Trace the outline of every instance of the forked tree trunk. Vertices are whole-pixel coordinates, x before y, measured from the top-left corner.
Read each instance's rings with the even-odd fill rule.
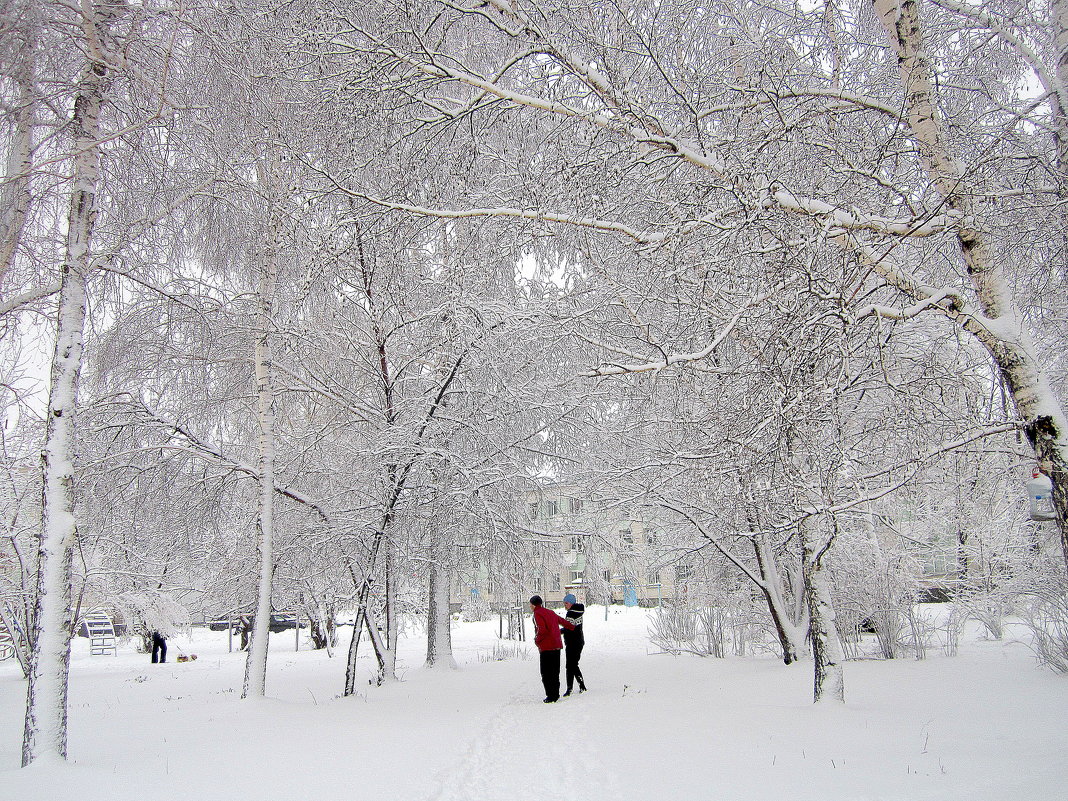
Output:
[[[765,598],[780,645],[784,664],[788,665],[797,661],[807,635],[810,618],[803,591],[799,593],[801,603],[799,609],[791,610],[785,596],[783,578],[774,552],[769,548],[764,535],[756,534],[753,539],[753,544],[761,580],[757,584]]]
[[[72,556],[77,534],[74,504],[74,422],[82,364],[86,310],[86,286],[90,266],[96,195],[99,182],[99,148],[100,114],[107,71],[93,20],[82,18],[89,58],[78,84],[71,123],[74,139],[74,166],[64,259],[61,269],[56,345],[52,362],[43,458],[42,522],[38,534],[36,602],[34,610],[22,755],[23,767],[43,757],[66,758],[67,741],[67,697],[71,630]]]

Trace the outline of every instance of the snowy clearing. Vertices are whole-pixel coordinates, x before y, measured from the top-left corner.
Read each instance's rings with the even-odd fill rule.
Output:
[[[461,670],[422,670],[423,634],[412,630],[401,641],[400,682],[341,699],[344,658],[295,648],[293,631],[272,635],[266,701],[239,700],[245,654],[227,652],[226,634],[194,628],[194,641],[175,640],[171,660],[182,650],[199,654],[197,662],[154,665],[127,645],[116,657],[89,657],[85,639],[76,639],[70,679],[70,765],[45,762],[18,770],[25,684],[12,660],[0,665],[0,799],[7,801],[163,799],[503,799],[781,799],[1061,799],[1068,774],[1064,720],[1068,711],[1068,681],[1037,666],[1027,647],[1018,641],[986,642],[972,633],[956,658],[849,662],[847,706],[811,704],[811,664],[784,666],[773,658],[718,660],[650,653],[645,609],[612,609],[606,624],[603,607],[590,607],[583,667],[591,691],[545,706],[534,656],[493,661],[494,646],[514,646],[496,638],[496,622],[455,624],[454,649]]]

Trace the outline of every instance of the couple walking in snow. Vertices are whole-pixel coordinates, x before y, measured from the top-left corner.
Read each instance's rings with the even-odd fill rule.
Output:
[[[584,642],[582,623],[584,605],[579,603],[574,595],[569,593],[563,599],[567,617],[561,617],[544,606],[542,598],[537,594],[530,598],[530,606],[533,613],[535,633],[534,641],[539,650],[541,675],[546,695],[544,703],[556,702],[560,696],[560,652],[566,642],[566,696],[572,693],[574,681],[578,682],[580,693],[586,690],[579,664]]]

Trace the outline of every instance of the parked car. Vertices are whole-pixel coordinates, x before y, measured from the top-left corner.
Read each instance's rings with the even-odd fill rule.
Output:
[[[297,628],[299,623],[298,616],[292,613],[273,613],[270,618],[269,629],[273,634],[288,629]]]
[[[236,634],[243,629],[250,630],[255,620],[255,615],[235,615],[231,617],[211,619],[208,623],[209,629],[213,631],[225,631],[232,626]],[[270,614],[269,631],[276,634],[284,630],[298,628],[298,622],[301,628],[307,627],[307,622],[299,620],[299,616],[295,613],[280,612]]]

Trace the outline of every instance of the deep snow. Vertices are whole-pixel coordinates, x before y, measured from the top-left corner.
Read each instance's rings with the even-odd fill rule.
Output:
[[[459,670],[421,668],[426,636],[415,629],[402,639],[399,682],[378,688],[364,684],[356,697],[343,699],[344,648],[331,659],[323,652],[295,651],[293,631],[272,635],[266,700],[239,699],[245,654],[227,652],[226,634],[194,628],[192,638],[171,640],[171,661],[183,650],[199,654],[197,662],[154,665],[127,645],[117,656],[89,657],[86,640],[76,639],[71,672],[69,765],[43,764],[18,769],[25,685],[13,661],[0,663],[0,801],[62,799],[257,799],[541,800],[714,799],[718,801],[870,799],[1063,799],[1068,781],[1068,679],[1039,667],[1025,644],[984,641],[972,631],[957,657],[849,662],[846,666],[847,705],[811,704],[811,664],[784,666],[773,657],[719,660],[656,654],[648,643],[645,610],[613,608],[606,624],[603,607],[589,608],[583,666],[590,692],[545,705],[534,654],[493,661],[496,639],[496,622],[457,623],[452,633]]]

